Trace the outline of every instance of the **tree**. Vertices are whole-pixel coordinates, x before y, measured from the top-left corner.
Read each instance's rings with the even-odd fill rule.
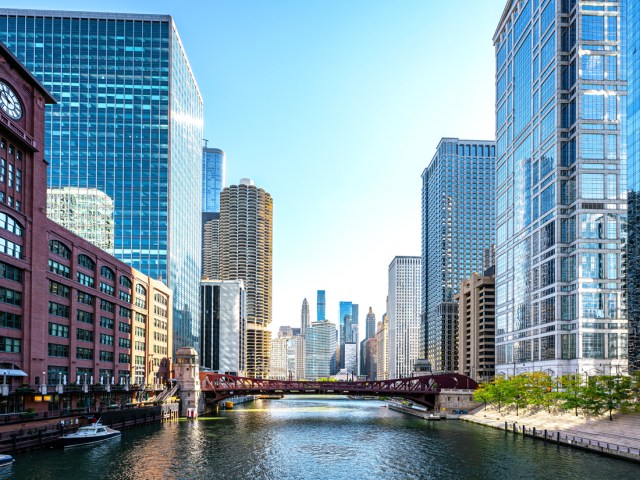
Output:
[[[560,396],[562,403],[562,408],[566,410],[575,409],[575,415],[578,416],[578,408],[583,408],[583,397],[582,376],[577,374],[573,375],[567,375],[560,377],[560,384],[563,390],[560,392]]]

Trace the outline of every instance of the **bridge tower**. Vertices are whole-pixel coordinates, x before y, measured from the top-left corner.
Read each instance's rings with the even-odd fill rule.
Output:
[[[179,394],[181,402],[180,416],[196,416],[200,413],[203,413],[204,402],[201,402],[201,386],[199,376],[199,361],[197,351],[191,347],[182,347],[177,350],[176,355],[176,360],[174,366],[174,377],[179,386]]]

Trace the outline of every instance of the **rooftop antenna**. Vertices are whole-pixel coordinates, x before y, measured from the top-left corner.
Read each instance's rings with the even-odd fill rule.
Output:
[[[204,148],[207,148],[208,146],[208,139],[203,139],[204,143]]]

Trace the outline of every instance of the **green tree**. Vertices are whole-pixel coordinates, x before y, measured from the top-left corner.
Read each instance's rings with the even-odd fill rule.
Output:
[[[583,407],[583,395],[582,376],[577,374],[573,375],[567,375],[560,377],[560,383],[562,390],[559,395],[562,403],[561,405],[563,409],[567,410],[571,409],[575,409],[575,415],[578,416],[578,409]]]

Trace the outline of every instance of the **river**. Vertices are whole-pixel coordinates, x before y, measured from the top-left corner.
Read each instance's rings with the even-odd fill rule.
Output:
[[[388,480],[431,479],[578,479],[582,480],[612,478],[619,480],[640,478],[640,465],[526,438],[490,428],[453,420],[430,422],[389,410],[383,402],[355,400],[339,397],[308,397],[300,396],[274,400],[261,400],[237,406],[234,410],[221,413],[219,417],[169,423],[125,431],[122,437],[99,445],[68,449],[50,449],[14,455],[17,461],[12,466],[0,468],[0,479],[59,480],[250,479],[254,480],[289,479],[365,479]]]

